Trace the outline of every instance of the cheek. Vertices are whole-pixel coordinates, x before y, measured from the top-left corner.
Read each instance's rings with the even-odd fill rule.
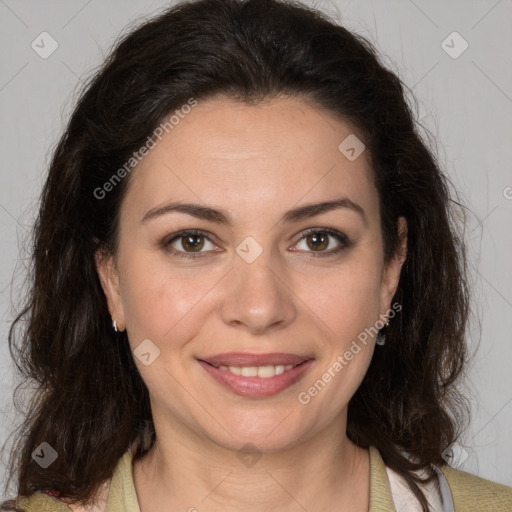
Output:
[[[338,345],[348,343],[367,327],[374,324],[379,315],[380,297],[380,275],[376,261],[366,261],[363,256],[343,265],[334,268],[322,275],[316,275],[314,279],[304,279],[299,296],[304,298],[307,306],[324,325],[336,340]]]
[[[134,248],[130,253],[130,258],[125,260],[122,269],[124,277],[122,284],[122,297],[125,313],[127,330],[134,341],[147,338],[152,339],[156,343],[173,336],[173,332],[180,332],[180,338],[187,335],[184,331],[199,328],[198,316],[206,303],[208,294],[223,275],[218,272],[201,272],[201,269],[195,268],[187,271],[177,270],[164,258],[151,256]]]
[[[379,274],[365,265],[347,265],[321,280],[317,280],[316,285],[302,292],[309,297],[308,306],[320,321],[315,322],[328,334],[323,340],[322,357],[313,378],[302,387],[298,400],[300,404],[311,408],[312,415],[321,418],[326,422],[345,408],[363,380],[373,355],[374,345],[372,338],[376,332],[373,328],[379,317]]]

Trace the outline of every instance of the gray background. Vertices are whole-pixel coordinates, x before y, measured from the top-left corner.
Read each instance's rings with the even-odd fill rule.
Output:
[[[489,479],[512,485],[512,342],[512,240],[510,223],[512,212],[512,109],[512,4],[512,0],[434,1],[421,0],[325,1],[313,4],[337,18],[341,17],[345,25],[370,39],[384,56],[384,62],[402,77],[419,101],[418,118],[433,134],[441,163],[470,209],[466,231],[474,296],[473,315],[467,342],[472,346],[481,341],[468,374],[466,390],[472,401],[472,419],[465,436],[454,449],[458,467]],[[59,138],[73,102],[73,96],[87,72],[102,62],[115,38],[127,24],[154,15],[168,4],[162,1],[127,0],[0,0],[0,113],[1,166],[0,171],[0,309],[1,313],[0,348],[0,443],[6,441],[18,418],[12,405],[13,371],[7,345],[7,332],[20,296],[19,288],[23,278],[23,244],[35,214],[37,201],[51,149]],[[58,42],[58,49],[46,59],[41,58],[30,45],[44,30]],[[455,59],[444,50],[460,53],[463,41],[452,37],[442,43],[455,30],[469,43],[468,49]],[[4,477],[5,454],[0,466],[0,478]]]

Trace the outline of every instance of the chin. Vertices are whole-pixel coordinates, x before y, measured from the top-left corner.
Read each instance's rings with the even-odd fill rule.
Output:
[[[229,425],[225,431],[219,427],[215,432],[207,432],[205,434],[217,444],[233,451],[238,451],[245,446],[250,445],[254,446],[257,451],[264,453],[270,453],[277,452],[288,449],[297,444],[308,435],[303,430],[305,425],[302,421],[300,431],[298,425],[293,425],[290,420],[292,415],[286,416],[290,413],[288,409],[286,413],[272,414],[265,418],[258,414],[258,418],[255,422],[254,414],[241,417],[233,417],[226,421],[225,425]]]

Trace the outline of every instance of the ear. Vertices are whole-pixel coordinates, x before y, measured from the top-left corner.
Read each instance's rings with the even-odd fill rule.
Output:
[[[125,316],[121,298],[119,283],[119,277],[115,262],[114,256],[98,249],[94,256],[96,269],[98,273],[103,291],[106,297],[109,311],[112,317],[117,323],[118,330],[122,331],[125,327]]]
[[[400,277],[401,269],[406,258],[407,252],[407,223],[405,217],[400,217],[398,220],[398,232],[400,243],[397,251],[394,256],[386,265],[384,269],[381,284],[381,299],[380,297],[381,315],[384,317],[391,307],[391,301],[397,289]]]

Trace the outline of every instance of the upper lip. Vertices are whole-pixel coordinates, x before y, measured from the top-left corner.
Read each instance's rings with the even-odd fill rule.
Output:
[[[224,366],[247,367],[251,366],[282,365],[292,365],[296,366],[308,360],[312,359],[312,357],[286,353],[267,353],[261,354],[241,352],[232,352],[209,356],[198,359],[211,364],[217,367]]]

